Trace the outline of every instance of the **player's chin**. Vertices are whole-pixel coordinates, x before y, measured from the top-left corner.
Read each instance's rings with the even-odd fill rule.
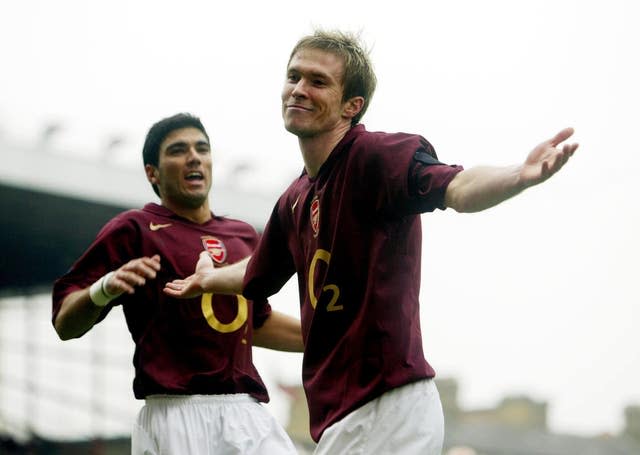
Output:
[[[298,122],[293,121],[287,122],[285,120],[285,129],[289,132],[299,137],[309,137],[313,136],[313,131],[308,127]]]
[[[201,190],[203,191],[194,191],[190,192],[183,197],[183,204],[190,208],[197,208],[203,205],[207,201],[208,195],[208,191]]]

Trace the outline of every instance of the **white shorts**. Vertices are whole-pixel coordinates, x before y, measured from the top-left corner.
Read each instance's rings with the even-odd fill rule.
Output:
[[[249,454],[256,455],[297,454],[293,444],[284,430],[275,419],[257,400],[246,394],[232,394],[228,395],[150,396],[145,400],[145,404],[139,412],[132,433],[132,455],[239,455]]]
[[[439,395],[434,380],[427,379],[405,385],[389,391],[355,410],[325,430],[313,455],[368,455],[372,454],[433,455],[441,455],[444,436],[444,418]]]

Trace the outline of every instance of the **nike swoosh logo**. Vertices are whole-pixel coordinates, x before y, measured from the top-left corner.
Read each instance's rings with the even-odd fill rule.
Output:
[[[298,197],[295,201],[291,207],[292,212],[293,214],[296,206],[297,206],[299,199],[300,196],[298,196]]]
[[[152,222],[150,222],[149,225],[149,229],[152,231],[157,231],[163,228],[166,228],[172,225],[172,223],[162,224],[155,224]]]

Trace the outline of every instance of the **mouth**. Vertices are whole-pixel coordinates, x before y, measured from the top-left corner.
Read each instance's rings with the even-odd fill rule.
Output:
[[[204,181],[204,176],[202,172],[198,171],[189,171],[185,176],[185,180],[189,181],[190,182],[200,182]]]
[[[286,105],[286,110],[301,111],[309,112],[313,109],[306,107],[302,105],[296,104],[289,104],[291,105]]]

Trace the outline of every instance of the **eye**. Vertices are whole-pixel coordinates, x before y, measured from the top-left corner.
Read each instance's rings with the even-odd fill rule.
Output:
[[[289,73],[287,76],[287,80],[290,82],[296,83],[297,82],[300,80],[300,76],[297,74],[293,73]]]
[[[167,149],[166,153],[171,156],[176,156],[181,154],[184,153],[185,149],[184,147],[179,146],[175,146]]]

